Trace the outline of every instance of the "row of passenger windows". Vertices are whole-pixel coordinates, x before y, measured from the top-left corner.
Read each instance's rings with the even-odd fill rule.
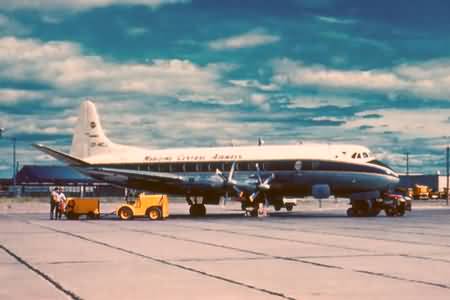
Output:
[[[126,169],[131,169],[143,171],[166,172],[214,172],[218,169],[227,173],[231,168],[232,164],[230,161],[226,163],[161,163],[120,165],[119,168]],[[260,170],[293,170],[294,162],[288,161],[279,161],[281,162],[258,163]],[[235,167],[236,171],[256,171],[256,166],[257,162],[238,162]]]
[[[300,171],[316,170],[327,171],[339,171],[362,172],[368,172],[383,173],[383,171],[371,166],[364,166],[346,163],[344,162],[328,162],[320,161],[307,160],[303,161],[282,161],[258,162],[261,171],[291,171],[295,170]],[[118,168],[144,171],[163,172],[214,172],[218,169],[224,172],[229,172],[233,163],[227,162],[225,163],[163,163],[141,164],[131,164],[116,166],[109,166]],[[240,162],[236,164],[236,171],[256,171],[256,166],[257,162]]]

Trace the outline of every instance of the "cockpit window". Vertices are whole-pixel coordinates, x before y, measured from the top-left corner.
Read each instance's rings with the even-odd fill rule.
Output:
[[[354,155],[353,153],[351,157],[354,159],[356,158],[357,154],[358,153],[354,153]]]
[[[360,159],[361,159],[361,153],[358,153],[357,158]]]
[[[364,151],[363,156],[364,158],[368,158],[369,157],[367,153],[365,152]]]

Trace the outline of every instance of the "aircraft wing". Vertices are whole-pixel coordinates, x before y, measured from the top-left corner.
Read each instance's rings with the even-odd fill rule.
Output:
[[[96,177],[106,177],[105,179],[109,178],[109,176],[116,177],[126,178],[129,180],[142,180],[157,183],[167,183],[165,184],[174,183],[186,183],[188,180],[181,176],[176,175],[168,173],[159,172],[143,171],[124,169],[111,168],[95,167],[90,167],[84,171],[91,176]]]

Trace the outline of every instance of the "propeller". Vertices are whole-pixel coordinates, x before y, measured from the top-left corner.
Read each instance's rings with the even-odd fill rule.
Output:
[[[275,177],[274,173],[263,181],[261,175],[259,164],[257,162],[256,167],[257,174],[256,172],[258,182],[256,187],[256,191],[249,196],[251,197],[249,197],[252,202],[258,197],[261,192],[263,193],[265,201],[265,205],[267,208],[268,204],[269,206],[268,199],[266,192],[270,189],[270,184]]]
[[[223,186],[227,188],[231,187],[235,191],[240,195],[241,191],[237,186],[238,183],[233,177],[236,167],[236,162],[233,162],[229,173],[227,178],[219,169],[216,169],[216,176],[217,174],[221,178],[223,182]],[[224,197],[223,206],[229,201],[229,195],[228,188],[227,190]]]

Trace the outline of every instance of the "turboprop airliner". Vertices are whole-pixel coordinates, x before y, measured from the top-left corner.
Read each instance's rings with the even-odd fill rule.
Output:
[[[265,145],[222,147],[156,149],[149,150],[111,142],[103,131],[95,105],[90,101],[86,101],[81,104],[79,118],[75,129],[69,154],[38,144],[33,145],[38,149],[91,177],[116,185],[139,190],[185,196],[190,208],[190,214],[194,216],[204,216],[206,212],[205,204],[216,205],[226,203],[231,196],[242,201],[242,208],[257,212],[257,207],[273,205],[277,211],[283,206],[283,197],[298,197],[313,196],[322,200],[333,195],[337,197],[350,197],[352,205],[351,209],[357,209],[361,215],[370,215],[378,212],[371,211],[380,195],[394,188],[399,181],[398,175],[390,168],[376,159],[367,147],[347,144],[333,144],[305,143],[289,145]]]

